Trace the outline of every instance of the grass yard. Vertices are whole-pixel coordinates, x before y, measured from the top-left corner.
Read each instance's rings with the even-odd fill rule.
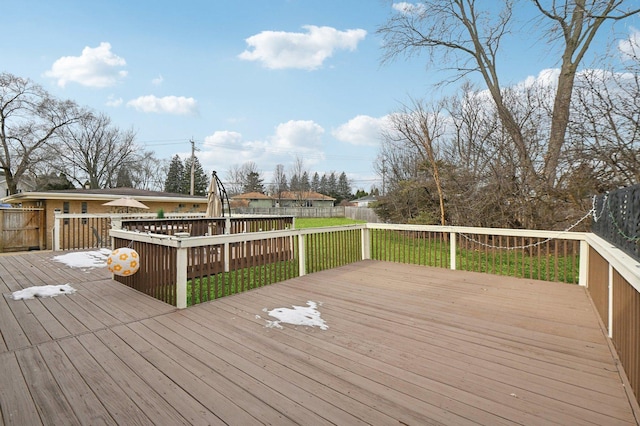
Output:
[[[456,251],[457,269],[501,275],[571,283],[577,283],[579,272],[579,253],[562,253],[558,251],[535,255],[513,250],[488,250],[468,249],[458,246]],[[450,263],[450,248],[446,233],[409,231],[371,230],[371,259],[449,268]],[[298,276],[297,249],[290,260],[250,267],[193,280],[188,282],[188,305],[194,304],[259,287]],[[357,261],[361,258],[361,247],[360,234],[356,228],[332,233],[311,234],[306,237],[305,249],[307,274]],[[365,222],[344,218],[297,218],[294,225],[299,229],[351,225]]]
[[[366,223],[366,221],[361,221],[343,217],[335,217],[331,218],[295,218],[295,227],[298,229],[314,228],[318,227],[339,226],[349,225],[361,223]]]

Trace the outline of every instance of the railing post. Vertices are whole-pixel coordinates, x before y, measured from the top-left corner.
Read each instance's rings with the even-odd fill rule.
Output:
[[[365,225],[361,230],[361,234],[362,260],[366,260],[371,259],[370,252],[370,233],[369,228]]]
[[[579,278],[578,285],[588,287],[588,279],[589,257],[589,244],[584,240],[580,241],[579,266]]]
[[[176,250],[176,308],[183,309],[187,307],[187,262],[188,258],[187,253],[187,248],[179,247]]]
[[[305,243],[305,237],[303,234],[299,234],[298,237],[298,243],[299,265],[299,276],[303,276],[306,275],[306,266]]]
[[[53,239],[53,251],[60,251],[60,231],[61,229],[60,224],[61,220],[59,217],[59,211],[54,211],[54,218]]]
[[[224,272],[229,272],[230,270],[230,258],[231,254],[230,249],[230,245],[228,242],[224,244],[223,248],[224,252]]]
[[[608,261],[608,322],[607,326],[608,330],[608,337],[612,339],[613,337],[613,303],[614,291],[613,284],[614,268],[612,264]]]
[[[456,270],[456,250],[457,252],[456,246],[457,236],[456,232],[451,232],[449,233],[450,237],[450,269],[452,270]]]
[[[231,219],[232,218],[229,217],[225,218],[225,223],[224,234],[226,235],[231,234]]]

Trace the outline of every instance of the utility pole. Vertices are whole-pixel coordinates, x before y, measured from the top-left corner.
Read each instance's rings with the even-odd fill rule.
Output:
[[[195,177],[195,142],[192,137],[191,141],[190,139],[192,149],[191,158],[191,162],[190,181],[190,195],[192,196],[194,195]]]

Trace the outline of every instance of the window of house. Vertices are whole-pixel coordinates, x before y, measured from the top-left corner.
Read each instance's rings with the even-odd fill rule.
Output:
[[[63,214],[69,214],[70,210],[70,206],[69,202],[63,202]],[[69,219],[67,218],[66,217],[63,221],[64,224],[67,225],[69,224]]]
[[[86,214],[88,211],[87,202],[82,202],[81,205],[81,212],[82,214]],[[82,221],[83,224],[87,224],[87,219],[85,218],[83,218]]]

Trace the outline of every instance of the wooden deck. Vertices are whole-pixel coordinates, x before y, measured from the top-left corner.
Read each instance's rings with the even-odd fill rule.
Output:
[[[52,261],[52,252],[0,256],[0,287],[4,296],[0,301],[0,407],[3,424],[29,425],[114,424],[290,424],[389,425],[528,424],[637,425],[634,402],[629,400],[617,362],[585,290],[575,286],[373,261],[366,261],[314,274],[179,311],[111,280],[105,269],[79,270]],[[316,300],[328,330],[284,324],[284,329],[268,328],[266,309],[305,304]],[[6,297],[10,292],[35,285],[69,283],[78,290],[77,294],[17,302]]]

